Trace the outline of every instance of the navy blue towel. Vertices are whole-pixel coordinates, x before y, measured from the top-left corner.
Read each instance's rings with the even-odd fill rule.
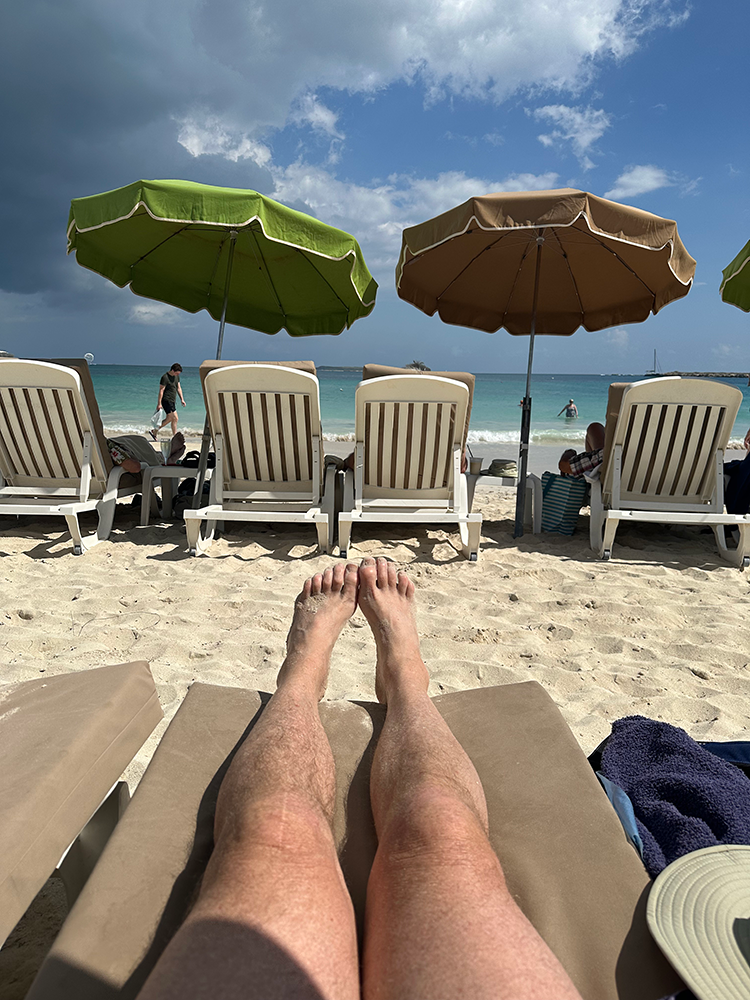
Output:
[[[601,773],[621,787],[631,799],[644,849],[643,861],[652,879],[672,861],[692,851],[719,844],[750,844],[750,781],[740,770],[701,747],[682,729],[640,716],[630,716],[614,722],[611,735],[602,754]]]

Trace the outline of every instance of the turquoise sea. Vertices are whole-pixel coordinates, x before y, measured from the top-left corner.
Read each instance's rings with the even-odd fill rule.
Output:
[[[604,420],[609,383],[616,381],[635,381],[645,376],[638,373],[629,375],[563,375],[533,374],[532,379],[532,414],[531,441],[536,445],[582,446],[586,426],[591,420]],[[162,369],[151,366],[95,365],[91,369],[104,425],[108,432],[143,432],[151,425],[150,420],[155,408]],[[525,374],[504,374],[478,373],[471,420],[470,443],[513,444],[519,441],[520,410],[519,403],[525,388]],[[354,393],[361,376],[361,369],[323,368],[318,371],[324,436],[330,440],[352,440],[354,428]],[[201,433],[205,417],[198,368],[185,368],[181,382],[187,405],[184,409],[178,404],[179,426],[185,433]],[[725,379],[742,390],[745,398],[734,429],[733,439],[740,445],[750,424],[750,390],[743,379]],[[579,420],[568,420],[557,414],[572,396],[579,410]]]

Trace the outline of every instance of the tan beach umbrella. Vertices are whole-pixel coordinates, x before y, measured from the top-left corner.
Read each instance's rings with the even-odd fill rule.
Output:
[[[571,335],[581,326],[590,331],[642,321],[670,302],[689,293],[696,265],[681,242],[675,222],[571,188],[545,191],[489,194],[471,199],[441,215],[405,230],[396,275],[398,295],[429,315],[437,314],[446,323],[492,332],[505,328],[510,334],[530,337],[526,388],[522,416],[515,536],[522,535],[531,405],[530,385],[535,335]]]

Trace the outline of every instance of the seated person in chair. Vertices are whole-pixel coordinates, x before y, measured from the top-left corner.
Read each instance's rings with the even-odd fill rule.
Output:
[[[602,464],[604,452],[605,429],[601,423],[593,422],[587,427],[585,449],[582,453],[576,453],[574,449],[568,449],[563,453],[559,462],[560,474],[578,477],[582,477],[586,473],[592,471]]]

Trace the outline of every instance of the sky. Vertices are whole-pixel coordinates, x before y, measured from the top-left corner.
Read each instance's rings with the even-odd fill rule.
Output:
[[[742,0],[432,0],[129,0],[25,0],[0,12],[1,203],[0,348],[20,356],[95,356],[97,363],[191,365],[214,355],[218,325],[205,312],[193,315],[137,296],[86,270],[64,252],[70,200],[148,178],[177,178],[257,190],[355,235],[380,286],[374,311],[338,336],[295,339],[227,326],[223,357],[252,360],[311,358],[319,365],[402,364],[418,358],[434,369],[516,372],[526,369],[527,339],[448,326],[397,298],[394,277],[403,230],[479,194],[572,186],[676,220],[681,238],[698,265],[691,293],[641,324],[536,340],[534,368],[547,373],[639,373],[651,367],[655,348],[661,370],[750,371],[750,316],[719,300],[720,273],[750,238],[750,138],[746,97],[750,4]]]

